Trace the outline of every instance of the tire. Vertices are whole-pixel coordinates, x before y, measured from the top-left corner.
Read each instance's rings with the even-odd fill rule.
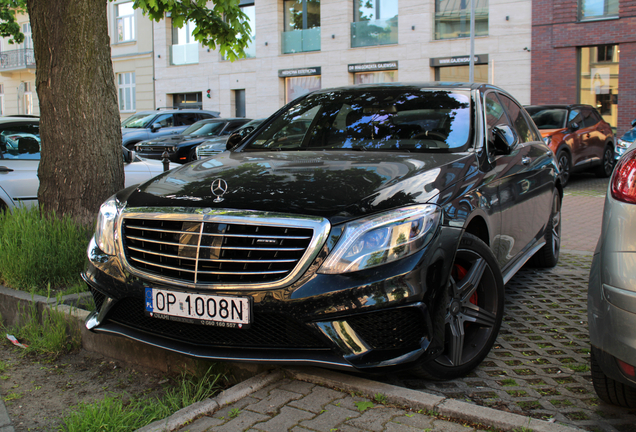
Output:
[[[196,149],[196,147],[189,152],[187,162],[191,162],[192,161],[197,160]]]
[[[571,158],[568,152],[564,150],[560,150],[557,155],[557,161],[558,165],[561,175],[561,181],[564,188],[570,180],[571,172]]]
[[[604,150],[600,166],[596,169],[595,173],[597,177],[601,178],[605,178],[610,176],[613,170],[614,166],[614,153],[612,145],[607,145]]]
[[[591,351],[591,370],[593,385],[596,392],[600,399],[611,404],[629,408],[636,408],[636,389],[614,380],[605,374],[598,363],[595,357],[594,348]]]
[[[559,258],[561,241],[561,210],[562,200],[558,191],[555,189],[553,193],[552,207],[550,217],[546,229],[545,237],[546,243],[540,250],[535,253],[531,260],[531,265],[542,268],[550,268],[556,266]]]
[[[453,269],[449,282],[449,288],[445,322],[445,332],[444,350],[441,355],[434,360],[419,364],[411,370],[414,374],[428,379],[447,380],[463,376],[473,370],[488,354],[494,343],[501,325],[504,307],[504,283],[498,264],[490,248],[478,237],[465,233],[460,242],[453,265]]]

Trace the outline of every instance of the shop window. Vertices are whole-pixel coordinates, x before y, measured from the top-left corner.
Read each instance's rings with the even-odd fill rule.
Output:
[[[321,88],[321,76],[308,76],[285,78],[285,102],[288,103],[300,96],[310,92]]]
[[[194,38],[193,33],[195,26],[194,22],[191,21],[187,22],[180,28],[173,26],[172,33],[171,58],[171,65],[181,65],[198,63],[199,59],[199,48],[198,44]]]
[[[134,112],[136,109],[136,95],[135,72],[129,72],[127,73],[123,73],[117,74],[117,79],[119,103],[119,108],[121,112]]]
[[[135,40],[135,24],[133,2],[126,2],[115,5],[117,17],[116,23],[117,39],[118,42],[125,42]]]
[[[582,20],[618,17],[618,0],[579,0],[579,19]]]
[[[469,66],[451,66],[447,67],[438,67],[435,71],[435,77],[436,81],[453,82],[469,82]],[[479,83],[488,83],[488,65],[485,64],[481,65],[474,65],[474,82]]]
[[[614,129],[617,125],[618,113],[619,75],[619,60],[620,52],[619,45],[599,45],[601,46],[583,47],[579,49],[580,76],[579,81],[579,102],[585,104],[594,106],[601,114],[604,120],[608,122]]]
[[[172,94],[173,104],[173,108],[185,108],[202,109],[202,92],[192,92],[194,93]]]
[[[377,72],[372,72],[354,73],[354,84],[367,84],[378,83],[397,82],[397,71],[381,71]]]
[[[446,39],[470,37],[470,19],[471,9],[470,0],[436,0],[435,21],[435,39]],[[488,36],[488,0],[475,0],[475,36]]]
[[[354,22],[351,23],[351,47],[375,46],[377,45],[394,44],[398,43],[398,0],[354,0]]]
[[[301,52],[319,51],[321,47],[320,39],[321,35],[320,28],[320,0],[284,0],[284,30],[282,34],[282,52],[285,54]]]

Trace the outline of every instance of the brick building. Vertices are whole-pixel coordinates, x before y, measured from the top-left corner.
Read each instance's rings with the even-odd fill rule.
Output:
[[[612,126],[617,128],[618,137],[631,127],[630,122],[636,118],[636,41],[636,0],[532,0],[532,50],[531,73],[531,100],[533,104],[562,103],[585,103],[595,106]]]

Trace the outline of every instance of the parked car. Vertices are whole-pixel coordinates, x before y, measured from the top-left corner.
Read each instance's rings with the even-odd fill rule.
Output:
[[[203,142],[213,137],[229,137],[232,132],[249,121],[251,119],[241,118],[225,118],[221,119],[208,119],[199,121],[191,125],[181,133],[176,135],[160,137],[138,143],[134,147],[141,157],[153,159],[161,159],[164,152],[167,152],[170,161],[178,163],[185,163],[197,159],[196,147]]]
[[[134,144],[146,140],[169,135],[180,134],[189,126],[198,121],[205,119],[215,118],[219,117],[219,112],[194,109],[160,109],[162,110],[142,111],[133,115],[122,121],[122,144],[131,151],[134,147]]]
[[[203,142],[196,147],[196,158],[200,159],[212,156],[226,150],[228,139],[231,135],[222,135],[207,140]],[[238,134],[242,139],[255,130],[265,119],[258,119],[252,120],[232,132],[232,134]]]
[[[632,145],[618,161],[611,178],[605,200],[601,235],[592,262],[590,273],[588,295],[588,321],[591,345],[591,363],[593,384],[597,394],[604,402],[636,409],[636,286],[634,282],[636,274],[636,146]]]
[[[31,206],[37,204],[37,194],[39,186],[39,179],[37,173],[40,157],[41,143],[39,133],[39,120],[31,118],[3,117],[0,121],[0,210],[8,209],[10,210],[19,205]],[[163,164],[157,161],[143,160],[130,151],[122,147],[122,155],[124,159],[125,181],[126,187],[143,182],[163,172]],[[172,168],[178,165],[173,164]]]
[[[362,371],[405,368],[428,378],[448,379],[469,373],[488,354],[499,330],[504,309],[504,284],[531,257],[538,266],[555,266],[559,255],[562,187],[555,158],[524,109],[505,91],[486,84],[389,84],[319,90],[300,97],[273,115],[231,151],[184,165],[142,185],[119,192],[102,205],[83,276],[95,298],[96,310],[85,321],[90,331],[123,336],[187,355],[219,360],[312,365]]]
[[[628,131],[620,138],[616,139],[615,152],[615,159],[618,160],[626,151],[636,139],[636,119],[631,122],[632,129]]]
[[[573,105],[541,105],[527,106],[526,109],[539,129],[546,143],[556,155],[562,175],[564,186],[569,180],[570,174],[577,171],[593,170],[598,177],[608,177],[612,172],[614,161],[614,136],[610,125],[604,121],[596,109],[589,105],[571,104]]]

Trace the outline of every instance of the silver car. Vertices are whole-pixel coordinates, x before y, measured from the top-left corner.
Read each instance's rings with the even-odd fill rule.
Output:
[[[35,118],[3,117],[0,121],[0,210],[6,209],[10,210],[19,205],[31,206],[37,203],[37,194],[39,183],[37,172],[40,159],[41,144],[39,134],[39,119]],[[122,155],[124,159],[125,181],[126,187],[143,182],[163,172],[163,164],[159,161],[143,160],[130,151],[122,147]],[[171,164],[171,169],[180,165]]]
[[[591,346],[591,363],[593,384],[599,397],[608,403],[636,409],[636,145],[631,145],[616,165],[609,184],[605,202],[601,235],[593,259],[590,274],[588,294],[588,318]]]

